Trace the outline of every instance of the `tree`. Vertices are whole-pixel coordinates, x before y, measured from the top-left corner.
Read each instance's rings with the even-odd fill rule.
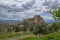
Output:
[[[60,20],[60,8],[56,8],[56,9],[50,11],[50,12],[52,15],[54,19]]]
[[[25,27],[21,27],[21,31],[27,31],[26,27],[24,26]]]
[[[42,35],[47,34],[47,29],[45,25],[37,25],[34,29],[33,33],[36,35],[40,35],[38,36]]]
[[[20,27],[15,27],[12,29],[16,32],[20,32]]]
[[[7,32],[12,32],[12,29],[11,28],[7,28]]]
[[[54,31],[56,31],[56,33],[59,29],[58,25],[56,23],[52,25],[53,32]]]

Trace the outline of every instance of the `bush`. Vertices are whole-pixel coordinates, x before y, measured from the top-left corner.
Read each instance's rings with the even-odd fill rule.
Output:
[[[21,31],[27,31],[26,27],[21,27]]]
[[[45,25],[36,25],[36,27],[34,29],[33,34],[38,35],[43,35],[48,33],[47,29]]]
[[[12,29],[16,32],[20,32],[20,27],[15,27]]]

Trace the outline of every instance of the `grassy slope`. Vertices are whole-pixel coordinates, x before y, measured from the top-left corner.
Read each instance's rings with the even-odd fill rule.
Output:
[[[14,37],[19,38],[19,37],[29,35],[33,33],[27,32],[20,32],[16,33],[12,32],[7,32],[9,33],[0,34],[0,39],[3,39],[14,38]]]
[[[30,34],[32,34],[27,32],[23,32],[23,33],[11,33],[10,31],[9,33],[5,33],[0,35],[0,39],[8,39],[9,40],[9,38],[13,40],[14,39],[17,38],[18,40],[60,40],[60,32],[54,32],[54,33],[51,33],[39,38],[39,37],[36,37],[36,36],[31,36]],[[29,37],[28,36],[29,36]],[[22,37],[23,37],[23,38]],[[21,38],[22,38],[22,39]]]
[[[58,32],[53,32],[55,33],[48,34],[44,36],[39,38],[40,37],[28,37],[21,40],[60,40],[60,33]]]

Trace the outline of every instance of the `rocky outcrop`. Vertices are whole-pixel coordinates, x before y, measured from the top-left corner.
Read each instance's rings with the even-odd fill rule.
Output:
[[[26,25],[30,25],[41,24],[39,25],[44,24],[44,21],[42,17],[39,16],[41,15],[36,15],[32,18],[26,19],[22,22]]]

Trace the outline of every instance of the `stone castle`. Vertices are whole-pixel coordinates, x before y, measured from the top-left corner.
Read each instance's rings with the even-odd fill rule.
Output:
[[[25,19],[24,19],[23,23],[26,25],[31,25],[40,24],[44,24],[44,22],[43,18],[39,15],[35,15],[33,18]]]

